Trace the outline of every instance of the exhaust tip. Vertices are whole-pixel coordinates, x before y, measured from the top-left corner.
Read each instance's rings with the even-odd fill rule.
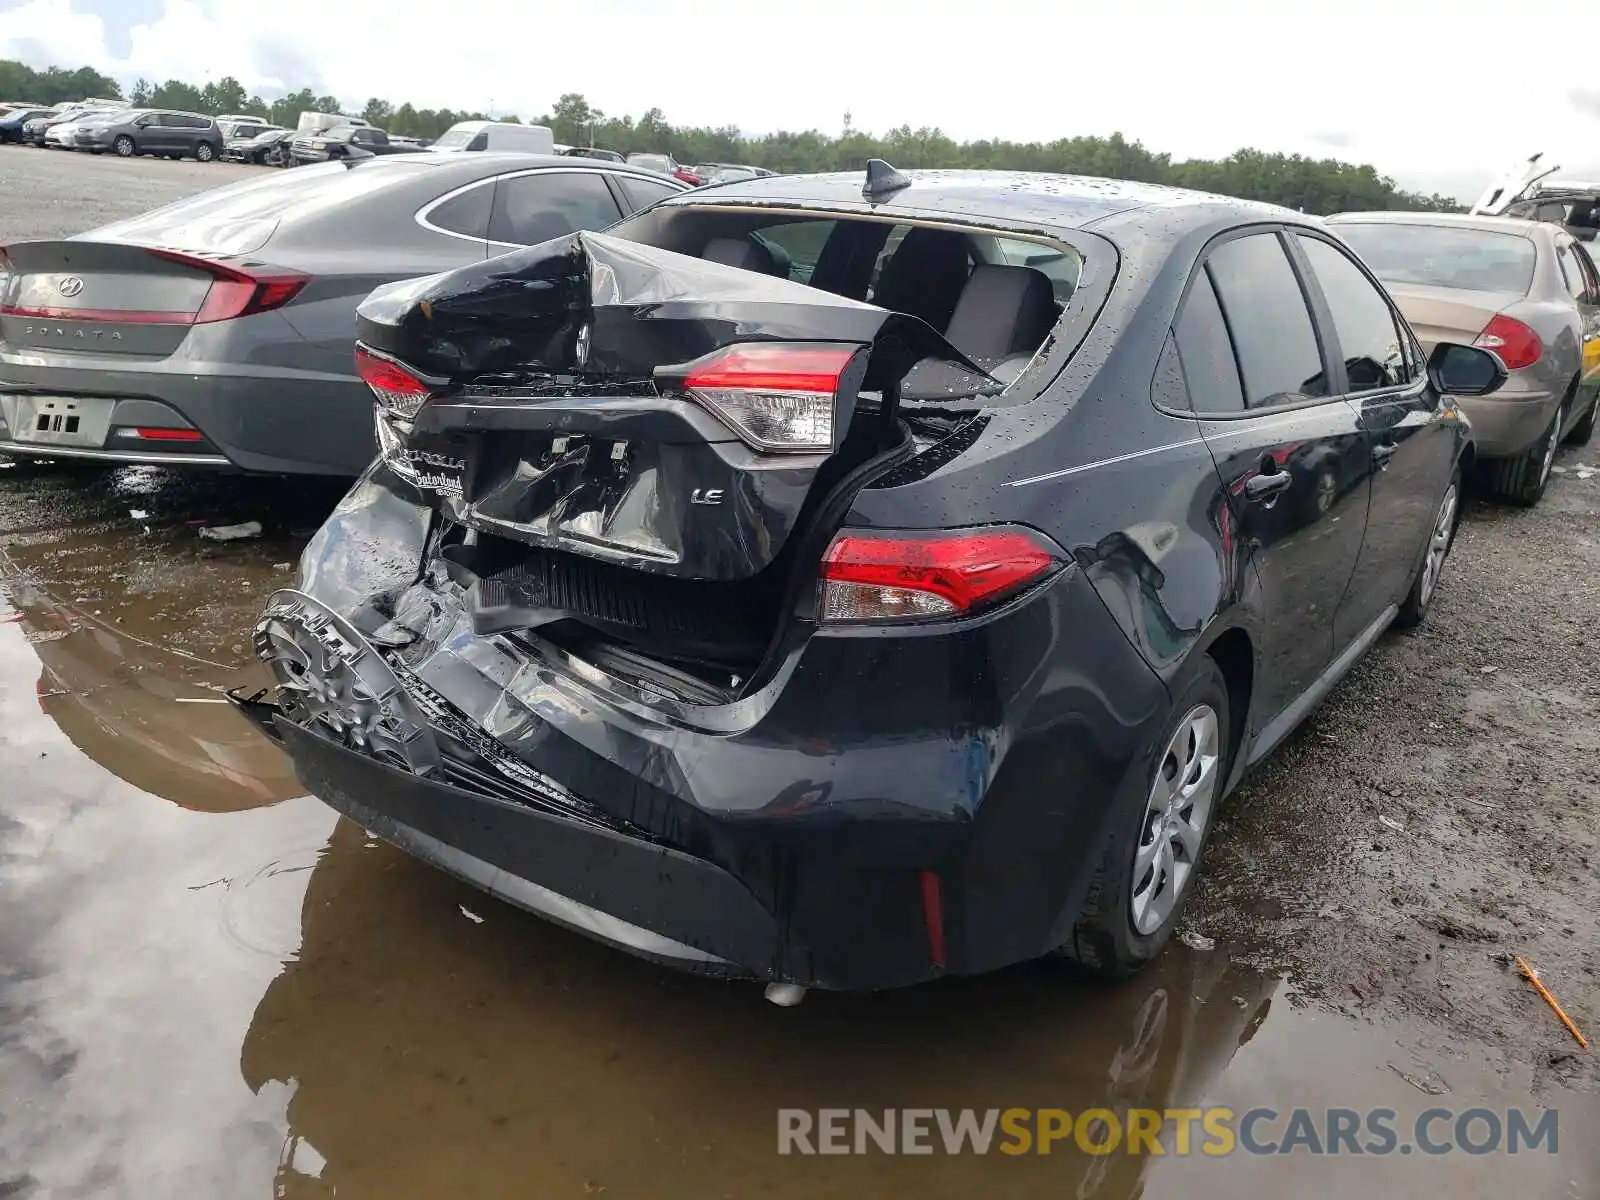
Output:
[[[765,989],[764,996],[766,1000],[780,1007],[794,1007],[801,1003],[808,990],[805,986],[793,983],[769,983]]]

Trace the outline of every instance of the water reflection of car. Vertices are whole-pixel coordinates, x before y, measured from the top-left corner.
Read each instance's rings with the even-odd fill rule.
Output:
[[[797,1175],[773,1167],[777,1110],[842,1104],[874,1113],[907,1107],[1108,1109],[1124,1120],[1129,1108],[1166,1109],[1201,1103],[1274,1007],[1279,980],[1230,963],[1224,953],[1175,952],[1150,973],[1115,990],[1095,987],[1047,965],[939,988],[867,998],[833,997],[826,1009],[802,1007],[776,1023],[731,991],[688,979],[665,984],[648,967],[602,951],[418,867],[342,820],[310,872],[300,908],[298,948],[260,998],[238,1053],[238,1070],[250,1091],[286,1105],[284,1138],[272,1194],[288,1200],[412,1195],[418,1179],[447,1180],[460,1195],[493,1194],[508,1179],[518,1195],[684,1196],[1046,1196],[1067,1200],[1133,1200],[1158,1161],[1147,1155],[1086,1156],[1065,1140],[1049,1154],[858,1155],[809,1160]],[[649,1131],[617,1150],[616,1130]],[[928,1053],[928,1030],[938,1030],[938,1053]]]
[[[260,737],[231,708],[184,676],[182,660],[166,657],[114,627],[57,603],[26,585],[13,582],[13,604],[42,667],[37,686],[38,706],[76,747],[106,770],[142,791],[199,812],[228,812],[270,804],[304,792],[279,753],[264,753]]]

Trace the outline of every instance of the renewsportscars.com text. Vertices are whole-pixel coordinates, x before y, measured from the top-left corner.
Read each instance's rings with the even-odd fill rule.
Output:
[[[778,1109],[778,1153],[810,1155],[1048,1154],[1073,1149],[1090,1155],[1225,1156],[1242,1152],[1254,1155],[1408,1155],[1558,1153],[1559,1113],[1553,1109],[1430,1108],[1408,1119],[1393,1109],[1299,1108],[1283,1111],[1262,1107],[1239,1111],[1227,1107],[1132,1109],[1121,1115],[1104,1108],[1073,1113],[1064,1109]]]

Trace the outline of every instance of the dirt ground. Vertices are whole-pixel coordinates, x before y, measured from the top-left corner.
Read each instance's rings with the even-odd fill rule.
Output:
[[[1535,1069],[1535,1079],[1591,1089],[1600,1088],[1600,1062],[1579,1049],[1510,962],[1518,954],[1533,965],[1573,1018],[1593,1032],[1600,1023],[1600,638],[1600,449],[1565,450],[1546,499],[1532,512],[1479,501],[1469,506],[1438,597],[1425,625],[1412,635],[1387,635],[1302,729],[1248,780],[1226,811],[1190,920],[1217,938],[1256,943],[1250,959],[1268,969],[1288,971],[1322,1001],[1369,1019],[1424,1017],[1459,1037]]]
[[[792,1011],[764,1004],[757,989],[679,977],[553,928],[374,842],[301,791],[283,757],[220,701],[220,689],[250,674],[249,627],[341,490],[337,484],[0,463],[0,1197],[703,1197],[922,1196],[1169,1197],[1449,1195],[1564,1200],[1600,1196],[1600,1070],[1509,963],[1524,955],[1591,1038],[1600,1036],[1600,640],[1592,634],[1600,586],[1600,438],[1594,448],[1563,450],[1548,497],[1532,512],[1473,501],[1423,629],[1385,636],[1304,727],[1248,778],[1222,815],[1186,930],[1150,972],[1117,987],[1086,982],[1056,962],[874,998],[814,994]],[[1561,1113],[1560,1155],[1337,1158],[1292,1155],[1146,1159],[1123,1156],[778,1159],[773,1116],[780,1107],[1174,1106],[1295,1107],[1550,1107]],[[249,169],[0,148],[0,241],[68,234],[249,173]],[[257,519],[266,529],[253,541],[205,543],[198,527]]]

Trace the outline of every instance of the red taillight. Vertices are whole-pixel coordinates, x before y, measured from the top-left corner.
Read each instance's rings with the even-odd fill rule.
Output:
[[[680,168],[673,173],[679,180],[692,186],[697,186],[701,185],[703,181],[700,176],[684,168]]]
[[[245,270],[177,251],[150,247],[150,255],[208,274],[213,280],[197,310],[122,309],[25,306],[0,303],[0,315],[91,323],[119,323],[139,325],[188,325],[213,323],[273,310],[290,302],[311,279],[302,273],[271,268]],[[0,272],[16,269],[6,260],[0,259]]]
[[[805,452],[825,452],[833,448],[836,398],[843,378],[858,350],[856,346],[789,343],[745,343],[719,350],[691,365],[681,385],[758,450]]]
[[[153,428],[137,427],[134,431],[139,438],[147,440],[197,442],[203,440],[204,436],[199,430],[176,428]]]
[[[823,557],[820,617],[823,622],[900,621],[965,615],[991,605],[1048,576],[1064,561],[1060,552],[1041,535],[1019,527],[998,527],[924,534],[851,531],[837,535]]]
[[[372,350],[358,342],[355,349],[355,364],[358,376],[366,383],[386,409],[406,419],[412,418],[434,391],[425,380],[397,360]]]
[[[1538,335],[1531,327],[1513,318],[1501,314],[1493,317],[1474,342],[1476,346],[1494,351],[1502,360],[1509,371],[1533,365],[1542,355],[1542,344]]]
[[[291,300],[309,283],[309,277],[301,273],[276,269],[250,270],[224,265],[192,255],[163,249],[151,249],[150,253],[160,258],[211,274],[214,281],[190,323],[201,324],[228,320],[280,308]]]

